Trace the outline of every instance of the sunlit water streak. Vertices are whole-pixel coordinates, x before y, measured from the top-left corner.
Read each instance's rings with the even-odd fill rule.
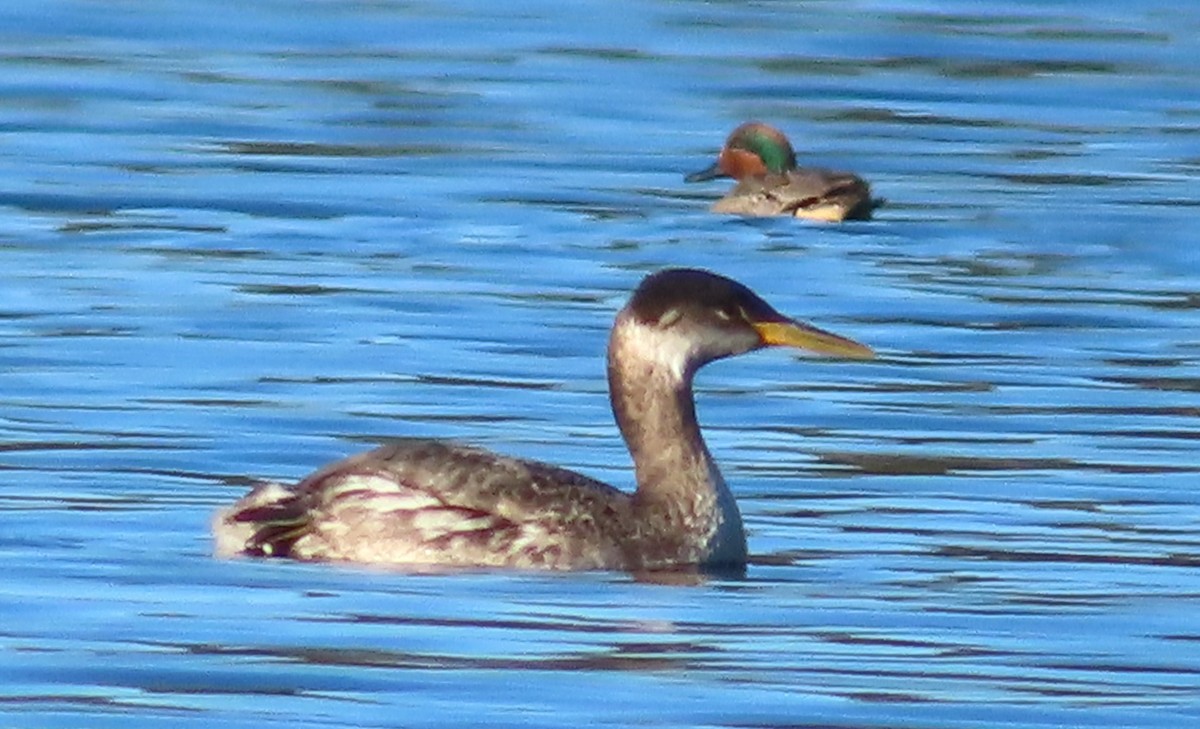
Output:
[[[163,3],[97,5],[11,2],[0,9],[0,547],[8,572],[0,587],[0,701],[10,723],[23,726],[445,726],[448,721],[498,726],[1179,727],[1200,721],[1198,431],[1196,173],[1200,166],[1200,15],[1185,4],[1021,3],[967,10],[920,2],[790,3]],[[610,318],[643,273],[665,265],[703,265],[744,280],[780,308],[876,346],[877,363],[800,361],[778,351],[714,365],[699,377],[700,417],[745,513],[754,558],[746,578],[683,586],[606,573],[405,575],[313,565],[215,561],[208,556],[207,519],[259,478],[290,479],[393,434],[451,437],[565,465],[624,486],[632,479],[608,412],[602,358]],[[757,116],[790,133],[804,161],[859,171],[888,202],[874,221],[835,227],[714,217],[703,212],[722,185],[683,186],[682,174],[707,164],[732,125]]]

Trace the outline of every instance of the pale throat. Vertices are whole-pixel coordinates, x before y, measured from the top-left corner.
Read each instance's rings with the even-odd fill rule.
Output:
[[[673,329],[664,330],[623,321],[615,329],[610,361],[610,384],[617,421],[635,462],[639,488],[652,487],[653,492],[644,496],[677,499],[686,494],[685,501],[712,497],[723,482],[704,441],[696,416],[692,387],[696,358],[694,340]]]
[[[609,379],[618,423],[635,457],[651,459],[658,455],[708,456],[696,419],[692,388],[692,378],[695,368],[695,345],[692,339],[671,328],[664,330],[622,319],[614,328],[609,355]]]
[[[609,376],[615,414],[636,466],[639,501],[645,505],[656,504],[685,530],[699,530],[701,559],[734,562],[744,557],[746,547],[742,521],[736,503],[705,443],[697,420],[691,383],[699,359],[694,338],[672,328],[661,329],[621,319],[614,328],[609,354]]]

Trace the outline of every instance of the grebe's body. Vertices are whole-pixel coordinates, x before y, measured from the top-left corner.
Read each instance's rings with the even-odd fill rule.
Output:
[[[278,484],[261,485],[213,519],[217,554],[412,566],[480,566],[524,568],[657,570],[691,566],[705,568],[742,567],[746,559],[746,541],[738,508],[703,440],[695,415],[692,387],[694,372],[706,362],[768,346],[785,345],[856,358],[871,357],[871,349],[783,316],[743,285],[705,271],[673,268],[647,277],[615,320],[608,347],[608,375],[614,415],[635,463],[637,490],[630,494],[567,469],[435,440],[401,440],[327,466],[289,488]]]

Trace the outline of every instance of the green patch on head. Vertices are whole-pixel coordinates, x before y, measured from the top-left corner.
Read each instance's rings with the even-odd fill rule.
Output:
[[[752,127],[744,130],[743,134],[733,142],[733,146],[752,152],[762,160],[766,168],[772,173],[781,174],[795,167],[796,163],[794,152],[786,138],[773,129],[761,127]]]

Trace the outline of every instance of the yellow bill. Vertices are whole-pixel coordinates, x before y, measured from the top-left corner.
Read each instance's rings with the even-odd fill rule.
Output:
[[[870,347],[853,340],[801,322],[800,321],[762,321],[751,323],[767,346],[791,346],[824,355],[857,359],[872,359],[876,355]]]

